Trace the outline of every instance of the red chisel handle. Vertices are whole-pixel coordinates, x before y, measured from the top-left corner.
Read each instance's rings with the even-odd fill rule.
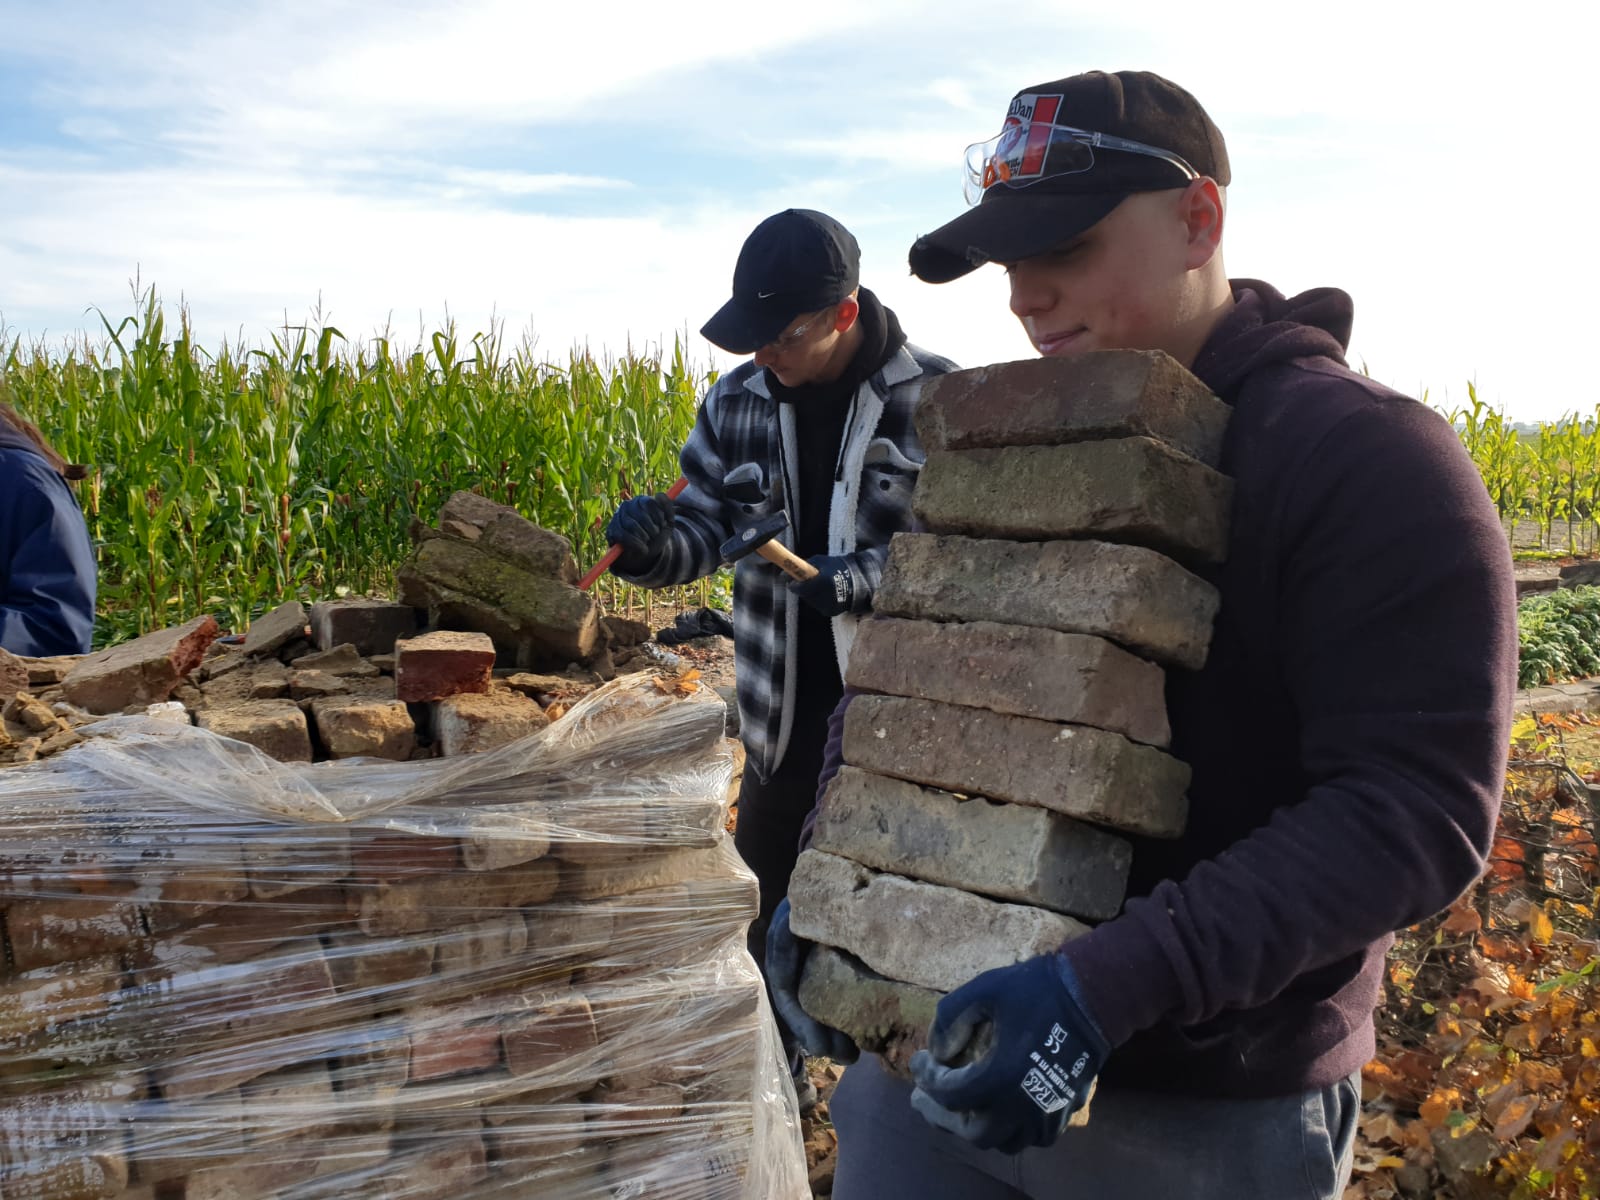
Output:
[[[602,558],[580,579],[577,585],[580,590],[588,590],[597,580],[604,573],[615,563],[622,551],[621,545],[612,545]],[[688,480],[681,476],[665,493],[666,500],[676,500],[686,488]]]

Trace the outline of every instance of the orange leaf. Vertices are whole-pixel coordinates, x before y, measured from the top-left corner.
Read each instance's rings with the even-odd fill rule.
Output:
[[[1537,1107],[1537,1096],[1525,1094],[1510,1101],[1503,1109],[1493,1128],[1493,1136],[1502,1141],[1509,1142],[1514,1140],[1523,1133],[1531,1122]]]
[[[1447,917],[1440,927],[1448,934],[1465,934],[1477,932],[1483,926],[1479,912],[1471,904],[1458,901],[1450,910]]]
[[[1530,935],[1535,942],[1542,945],[1548,945],[1554,931],[1552,923],[1547,913],[1540,909],[1535,909],[1530,918]]]
[[[1444,1125],[1449,1113],[1459,1105],[1460,1092],[1453,1088],[1440,1088],[1434,1090],[1419,1107],[1419,1115],[1423,1123],[1430,1128],[1440,1128]]]

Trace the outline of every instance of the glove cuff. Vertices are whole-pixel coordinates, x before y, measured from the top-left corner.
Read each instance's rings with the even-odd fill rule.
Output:
[[[1110,1052],[1109,1042],[1088,1003],[1079,977],[1066,957],[1059,953],[1053,953],[1050,957],[1057,978],[1069,1002],[1082,1022],[1084,1032],[1096,1042],[1102,1061]]]

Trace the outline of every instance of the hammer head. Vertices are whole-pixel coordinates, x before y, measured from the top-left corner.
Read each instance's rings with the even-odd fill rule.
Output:
[[[785,531],[788,523],[786,514],[781,512],[764,518],[743,529],[722,544],[720,554],[723,561],[732,564],[754,552]]]

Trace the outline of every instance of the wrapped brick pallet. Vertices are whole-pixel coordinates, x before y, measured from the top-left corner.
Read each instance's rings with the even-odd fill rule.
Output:
[[[720,701],[704,693],[681,697],[638,675],[604,687],[543,733],[487,754],[410,764],[353,759],[313,766],[276,763],[249,746],[188,727],[118,717],[90,728],[84,745],[45,763],[0,772],[0,901],[6,942],[0,977],[0,1196],[5,1200],[245,1200],[249,1198],[616,1197],[753,1200],[807,1195],[798,1116],[757,971],[743,944],[757,889],[723,833],[729,762]]]

